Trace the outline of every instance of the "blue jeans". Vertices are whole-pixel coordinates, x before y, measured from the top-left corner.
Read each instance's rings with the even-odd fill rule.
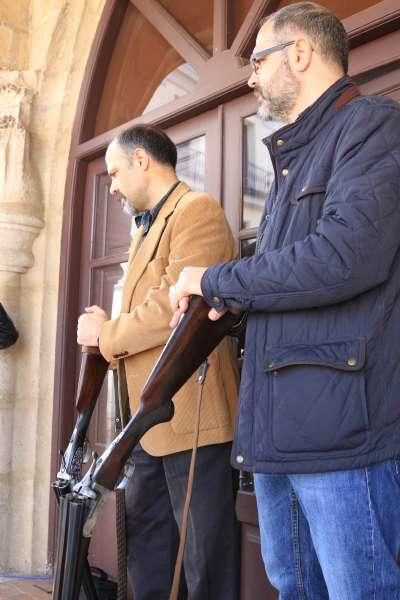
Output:
[[[272,585],[278,589],[280,600],[358,600],[400,600],[400,568],[397,562],[400,549],[400,460],[395,459],[361,469],[313,474],[287,475],[254,474],[261,537],[261,550],[267,574]]]

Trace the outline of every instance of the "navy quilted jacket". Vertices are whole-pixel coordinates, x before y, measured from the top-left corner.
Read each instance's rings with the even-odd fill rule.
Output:
[[[400,105],[385,97],[361,97],[350,79],[345,78],[338,81],[292,123],[282,128],[266,140],[275,170],[275,185],[268,198],[258,237],[258,247],[255,256],[211,267],[202,278],[202,289],[208,303],[216,308],[233,307],[249,311],[237,428],[233,454],[233,466],[257,472],[278,473],[301,473],[354,468],[380,461],[400,454]]]

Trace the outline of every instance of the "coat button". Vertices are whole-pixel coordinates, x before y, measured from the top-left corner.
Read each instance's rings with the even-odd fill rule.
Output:
[[[284,168],[282,171],[282,175],[286,177],[287,176],[289,172],[288,169]]]
[[[275,362],[273,361],[272,361],[268,363],[268,368],[271,369],[275,366]]]
[[[283,144],[285,143],[284,140],[280,139],[278,139],[276,143],[278,147],[279,146],[285,145]]]
[[[219,297],[215,296],[212,299],[213,303],[219,304],[221,301]]]
[[[236,458],[236,462],[240,464],[242,464],[244,461],[244,457],[242,455],[238,455]]]
[[[346,360],[348,366],[353,367],[357,365],[357,359],[355,357],[351,357]]]

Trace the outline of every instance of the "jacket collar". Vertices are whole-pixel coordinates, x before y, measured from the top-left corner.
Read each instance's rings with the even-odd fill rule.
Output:
[[[288,124],[276,131],[271,135],[263,139],[263,142],[271,149],[277,148],[275,142],[277,138],[283,139],[285,143],[280,150],[281,152],[301,146],[313,139],[317,134],[326,124],[334,114],[354,98],[361,94],[352,80],[347,76],[338,80],[331,86],[311,105],[304,110],[293,123]]]
[[[174,183],[164,195],[157,203],[152,209],[149,209],[137,214],[134,218],[136,225],[138,228],[143,224],[143,235],[146,235],[154,222],[163,205],[166,201],[175,188],[179,185],[180,181],[179,180]]]
[[[168,217],[175,209],[183,195],[190,191],[189,187],[185,182],[180,182],[173,190],[162,206],[154,222],[145,237],[143,239],[143,225],[139,228],[134,237],[131,245],[127,276],[124,287],[122,306],[122,313],[129,310],[131,298],[134,290],[148,264],[152,259],[167,222]]]

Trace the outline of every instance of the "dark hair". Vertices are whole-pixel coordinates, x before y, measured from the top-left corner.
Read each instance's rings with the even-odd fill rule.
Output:
[[[177,150],[175,145],[169,137],[160,129],[155,127],[144,125],[137,125],[120,133],[116,138],[116,142],[120,145],[133,150],[140,146],[147,152],[158,162],[162,164],[168,165],[175,169],[177,161]]]
[[[285,6],[270,15],[264,19],[261,26],[268,21],[272,21],[273,25],[273,31],[277,36],[284,31],[300,31],[306,34],[315,44],[320,54],[327,59],[341,66],[346,74],[348,70],[348,58],[349,48],[347,34],[343,25],[339,18],[333,13],[324,7],[309,1],[305,1]]]

